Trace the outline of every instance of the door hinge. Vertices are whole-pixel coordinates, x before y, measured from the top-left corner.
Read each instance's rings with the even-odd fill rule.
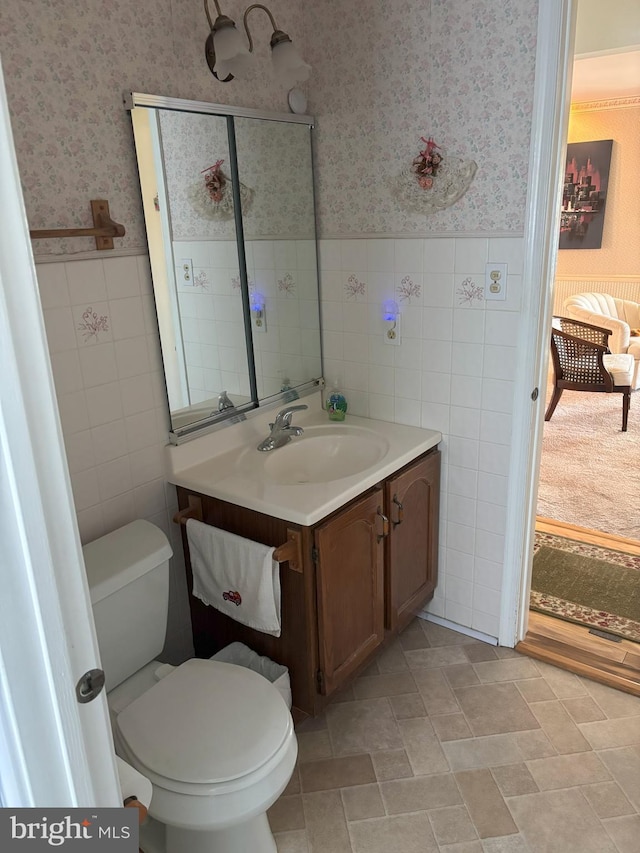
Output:
[[[534,388],[531,394],[531,398],[533,402],[537,400],[539,395],[539,390],[537,386],[536,388]]]
[[[318,556],[319,558],[318,550],[316,546],[312,546],[311,553],[312,561],[315,563],[319,562],[318,561]]]
[[[325,679],[324,674],[322,670],[318,670],[316,675],[318,690],[321,694],[325,694]]]

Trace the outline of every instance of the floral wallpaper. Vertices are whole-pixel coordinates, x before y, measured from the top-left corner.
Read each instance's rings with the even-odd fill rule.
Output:
[[[313,67],[309,111],[317,117],[317,145],[319,216],[322,235],[443,231],[523,231],[535,60],[536,2],[529,0],[406,0],[400,5],[371,0],[320,0],[305,7],[305,19],[310,38],[307,59]],[[470,190],[453,207],[427,216],[407,213],[395,202],[392,183],[416,154],[421,136],[432,136],[447,153],[478,162],[478,170]]]
[[[31,228],[91,227],[90,198],[108,198],[112,217],[125,225],[127,233],[115,246],[146,249],[146,242],[130,119],[122,104],[122,92],[128,90],[287,112],[286,90],[270,77],[269,40],[271,31],[266,16],[255,14],[252,27],[260,72],[252,81],[221,83],[210,74],[204,58],[204,45],[209,29],[202,3],[197,0],[85,0],[81,3],[70,0],[2,0],[0,19],[0,50],[28,219]],[[270,0],[269,5],[277,21],[305,51],[301,0]],[[36,255],[95,250],[92,237],[68,239],[34,241]],[[239,21],[247,2],[225,0],[224,12]]]
[[[314,238],[315,232],[309,126],[294,123],[272,122],[246,118],[235,120],[238,165],[241,183],[250,191],[247,205],[243,204],[243,224],[246,239],[271,237]],[[231,178],[226,119],[216,116],[160,111],[160,125],[174,240],[231,239],[235,237],[234,219],[216,220],[205,218],[193,202],[193,192],[206,194],[203,171],[219,160],[224,160],[220,168],[227,178]],[[231,192],[230,181],[224,191]]]

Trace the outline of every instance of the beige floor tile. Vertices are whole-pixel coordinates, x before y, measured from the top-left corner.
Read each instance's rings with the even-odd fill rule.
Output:
[[[606,831],[615,844],[620,853],[638,853],[640,846],[640,814],[626,816],[608,819],[603,822]]]
[[[336,790],[306,794],[302,798],[309,846],[313,853],[352,853],[340,791]]]
[[[282,796],[288,796],[300,793],[301,788],[300,785],[299,769],[297,765],[294,770],[290,780],[282,794]]]
[[[469,686],[480,683],[479,679],[474,668],[471,664],[460,664],[452,666],[443,667],[442,672],[446,678],[450,686],[454,688]]]
[[[489,660],[494,660],[498,658],[495,647],[487,643],[481,642],[474,642],[464,646],[464,651],[468,660],[472,663]]]
[[[459,712],[459,705],[453,692],[441,669],[428,669],[426,670],[414,670],[413,673],[417,687],[422,697],[425,706],[429,715]]]
[[[426,716],[427,714],[424,703],[420,694],[406,694],[390,697],[389,699],[394,715],[396,719],[407,719]]]
[[[404,694],[417,693],[417,688],[411,672],[402,672],[388,673],[371,677],[360,677],[354,684],[354,693],[357,699],[363,699],[394,696]]]
[[[508,683],[498,683],[461,688],[454,691],[457,700],[468,721],[474,735],[479,736],[525,730],[538,729],[540,725],[519,692],[515,685]]]
[[[519,657],[520,658],[511,658],[494,661],[479,662],[473,665],[479,679],[482,683],[503,682],[539,678],[539,672],[535,664],[531,659]]]
[[[268,810],[268,817],[272,833],[303,829],[305,828],[305,821],[303,812],[302,799],[300,795],[280,797],[272,807]]]
[[[447,773],[384,782],[380,782],[380,789],[387,813],[391,815],[413,812],[453,805],[461,804],[462,800],[453,774]]]
[[[439,741],[428,718],[397,721],[404,744],[414,775],[421,775],[448,772],[450,768]]]
[[[614,845],[608,837],[603,827],[579,789],[567,789],[555,791],[536,793],[509,799],[509,807],[520,830],[533,853],[602,853],[616,853]]]
[[[473,638],[448,628],[426,620],[421,620],[422,628],[432,647],[470,644],[476,642]]]
[[[472,770],[455,773],[457,783],[472,820],[480,838],[485,838],[515,834],[519,831],[512,818],[504,799],[489,770]]]
[[[552,744],[559,753],[570,753],[584,751],[588,751],[591,747],[569,715],[560,701],[554,701],[535,703],[530,706],[532,711]]]
[[[513,648],[500,646],[495,646],[496,650],[497,657],[501,659],[512,658],[518,658],[522,659],[526,658],[526,656],[517,651]]]
[[[315,717],[308,717],[300,723],[296,725],[296,733],[305,733],[314,731],[327,730],[326,716],[324,712]]]
[[[298,748],[298,762],[301,763],[328,758],[333,755],[331,743],[328,730],[318,730],[320,731],[300,732],[297,733]]]
[[[399,641],[401,648],[406,651],[425,648],[429,648],[429,642],[420,624],[421,620],[416,619],[400,634]]]
[[[521,732],[515,734],[515,741],[522,757],[526,760],[551,756],[557,754],[557,751],[550,741],[546,734],[541,730]]]
[[[366,677],[377,675],[380,675],[380,671],[377,659],[374,659],[360,674],[361,676]]]
[[[404,749],[397,750],[381,751],[375,752],[371,755],[377,779],[381,781],[410,777],[414,775],[407,755]]]
[[[548,683],[545,679],[539,677],[520,681],[516,681],[516,685],[525,700],[530,703],[533,702],[555,699],[556,697]]]
[[[587,695],[587,691],[581,679],[572,673],[558,668],[540,661],[536,661],[536,665],[540,673],[549,684],[555,695],[560,699],[570,698]]]
[[[522,761],[523,755],[519,748],[514,734],[503,734],[484,737],[477,737],[469,739],[442,743],[442,748],[453,771],[462,770],[484,768],[518,763]]]
[[[458,713],[430,717],[434,730],[440,741],[448,741],[465,739],[474,737],[463,714]]]
[[[442,845],[440,848],[441,853],[483,853],[482,843],[479,841],[464,842],[459,844],[447,845]]]
[[[462,646],[456,646],[454,645],[405,651],[405,657],[411,670],[417,669],[438,668],[450,665],[463,664],[468,662]]]
[[[327,710],[327,718],[334,754],[338,756],[350,753],[361,753],[403,747],[399,729],[387,698],[378,698],[331,705]]]
[[[605,715],[602,710],[590,696],[562,700],[563,705],[571,717],[577,724],[597,721],[605,719]]]
[[[385,815],[385,810],[380,793],[379,786],[375,783],[366,785],[343,789],[341,793],[346,817],[347,821],[353,821],[377,817]]]
[[[482,845],[483,853],[530,853],[530,848],[521,834],[505,836],[499,838],[490,838],[482,840]],[[562,853],[570,853],[570,851],[562,851]]]
[[[331,701],[332,705],[347,702],[351,702],[356,698],[353,690],[353,686],[349,684],[335,692],[332,696]]]
[[[583,786],[581,790],[589,802],[598,817],[603,818],[617,817],[634,813],[634,808],[616,782],[603,782],[596,784]]]
[[[527,765],[532,777],[541,791],[591,784],[610,780],[610,775],[607,769],[600,760],[597,754],[593,752],[560,755],[529,761]]]
[[[508,765],[492,768],[492,774],[503,796],[507,797],[521,795],[534,792],[538,790],[538,786],[525,763],[517,763],[519,764]]]
[[[396,817],[387,817],[357,822],[349,824],[349,831],[351,836],[353,853],[391,853],[395,851],[406,853],[438,853],[438,848],[426,812]]]
[[[359,754],[308,763],[300,765],[300,774],[302,791],[306,793],[311,792],[341,788],[354,785],[360,785],[375,782],[376,778],[370,754]]]
[[[579,728],[593,749],[605,749],[640,744],[640,716],[633,716],[581,724]]]
[[[403,653],[403,649],[398,639],[387,648],[381,652],[377,658],[378,669],[381,674],[387,673],[404,671],[408,668],[406,660]]]
[[[278,853],[309,853],[309,849],[306,830],[297,831],[274,834]]]
[[[640,750],[636,747],[626,747],[617,749],[606,750],[598,754],[601,759],[635,808],[640,811]]]
[[[429,816],[435,837],[439,845],[448,845],[477,840],[478,836],[465,806],[461,805],[446,808],[431,810]]]
[[[609,718],[613,718],[640,715],[640,697],[634,696],[599,683],[585,679],[584,683],[587,691],[595,700]]]

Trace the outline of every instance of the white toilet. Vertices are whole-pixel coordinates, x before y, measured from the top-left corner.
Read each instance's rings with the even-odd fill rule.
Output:
[[[117,753],[152,782],[153,792],[149,813],[153,819],[141,831],[141,843],[146,853],[275,853],[276,847],[265,813],[286,787],[295,766],[297,747],[291,714],[278,690],[264,677],[248,669],[217,661],[190,659],[176,668],[153,660],[164,645],[168,606],[170,545],[162,530],[140,519],[93,542],[83,548]]]

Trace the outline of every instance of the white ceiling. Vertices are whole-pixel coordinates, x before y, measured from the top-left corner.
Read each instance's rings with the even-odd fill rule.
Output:
[[[574,63],[571,100],[575,103],[596,100],[640,96],[640,49],[627,52],[622,52],[576,59]]]

